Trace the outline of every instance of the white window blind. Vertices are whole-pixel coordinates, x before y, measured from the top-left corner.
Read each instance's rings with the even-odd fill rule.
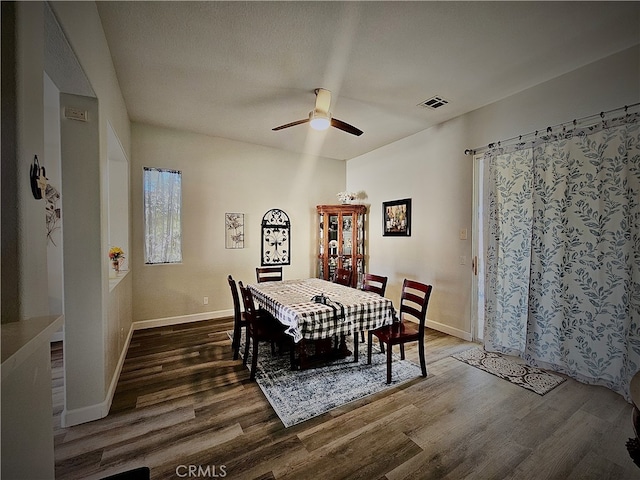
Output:
[[[145,264],[179,263],[182,261],[181,238],[181,172],[174,170],[144,167],[143,176],[144,218],[145,253]]]

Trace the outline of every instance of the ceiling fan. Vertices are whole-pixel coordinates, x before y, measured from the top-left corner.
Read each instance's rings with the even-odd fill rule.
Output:
[[[314,91],[316,95],[316,99],[315,108],[309,114],[309,118],[296,121],[273,128],[272,130],[276,131],[305,123],[310,123],[312,128],[319,130],[324,130],[331,126],[351,134],[358,136],[362,135],[363,131],[351,125],[332,117],[329,111],[331,100],[331,91],[317,87]]]

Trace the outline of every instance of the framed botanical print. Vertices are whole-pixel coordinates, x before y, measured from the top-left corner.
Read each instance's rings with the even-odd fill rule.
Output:
[[[244,248],[244,213],[225,213],[225,229],[226,233],[225,244],[225,248],[230,249],[240,249]]]
[[[383,202],[383,236],[411,236],[411,199],[402,199],[393,201]]]

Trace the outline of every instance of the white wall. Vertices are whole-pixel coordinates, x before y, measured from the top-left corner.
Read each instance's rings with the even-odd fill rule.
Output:
[[[108,128],[108,232],[108,242],[109,248],[116,246],[120,248],[126,253],[120,269],[124,271],[128,270],[128,256],[130,252],[129,244],[130,234],[129,229],[130,225],[129,218],[130,209],[129,204],[130,187],[129,176],[130,166],[121,144],[114,130],[109,123]],[[111,277],[115,274],[114,270],[110,269]]]
[[[464,149],[477,147],[567,121],[640,101],[640,47],[634,47],[565,75],[347,162],[347,190],[352,191],[366,190],[371,206],[369,236],[370,272],[390,276],[387,297],[398,300],[403,279],[408,277],[434,285],[427,317],[433,327],[466,338],[471,338],[470,298],[472,279],[471,274],[472,178],[473,170],[472,157],[463,155]],[[381,202],[409,197],[413,202],[412,236],[408,238],[382,237]],[[460,229],[468,229],[469,240],[459,240]],[[460,265],[460,256],[466,256],[467,265]]]
[[[35,200],[31,192],[29,173],[34,154],[44,161],[44,132],[43,71],[44,17],[42,3],[16,2],[14,6],[2,4],[3,28],[7,19],[11,22],[15,11],[15,60],[16,104],[15,118],[3,111],[3,142],[5,121],[14,122],[17,134],[9,152],[3,149],[2,167],[4,176],[7,171],[17,171],[16,193],[17,201],[13,198],[2,206],[16,211],[17,217],[10,222],[10,227],[17,226],[17,232],[7,233],[3,215],[2,235],[4,243],[9,239],[16,242],[17,262],[2,260],[2,267],[10,269],[7,276],[3,269],[3,279],[17,283],[18,287],[2,298],[3,302],[11,303],[14,307],[3,311],[3,354],[1,394],[1,474],[3,478],[25,479],[54,477],[54,469],[50,353],[48,340],[25,342],[29,338],[20,327],[26,325],[25,330],[33,325],[30,317],[47,315],[49,310],[47,275],[47,257],[44,200]],[[4,77],[2,94],[7,94],[5,78],[13,79],[12,65],[6,65],[3,60],[3,68],[8,67],[9,77]],[[10,335],[10,329],[21,334],[16,336]],[[7,311],[13,318],[4,318]],[[3,36],[3,50],[7,38]],[[6,354],[16,352],[11,358]],[[34,327],[38,331],[40,323]]]
[[[9,376],[4,375],[4,364],[2,383],[2,410],[1,475],[3,479],[19,480],[54,479],[54,452],[52,412],[51,353],[48,342],[43,342],[41,346],[23,360]]]
[[[2,43],[1,67],[2,75],[1,89],[2,105],[0,112],[2,125],[0,146],[2,159],[0,180],[1,188],[1,237],[0,246],[2,262],[0,264],[0,294],[2,298],[0,304],[1,324],[17,321],[21,318],[19,300],[19,277],[20,273],[19,242],[18,188],[17,133],[17,104],[16,93],[17,89],[16,74],[17,70],[16,61],[17,53],[16,44],[18,40],[16,36],[15,3],[4,2],[0,4],[2,11],[0,15]]]
[[[91,2],[50,2],[50,6],[97,99],[84,96],[64,97],[70,106],[84,107],[91,112],[87,124],[73,120],[62,119],[63,148],[67,149],[63,159],[63,207],[67,203],[62,217],[75,210],[76,216],[68,215],[64,221],[65,277],[65,373],[66,403],[62,418],[65,427],[105,416],[108,411],[123,348],[120,331],[131,327],[131,318],[125,321],[112,313],[109,308],[130,314],[130,308],[119,309],[118,302],[112,301],[109,282],[108,173],[108,126],[111,125],[124,150],[126,157],[130,157],[130,127],[127,113],[95,3]],[[117,293],[119,300],[131,296],[131,282],[126,282],[119,286]],[[86,136],[81,130],[88,127]],[[87,143],[90,136],[94,142]]]
[[[60,128],[60,102],[59,98],[60,92],[51,79],[45,73],[44,78],[44,109],[45,118],[44,123],[45,127],[44,131],[45,141],[44,159],[46,159],[46,172],[49,184],[61,193],[62,178],[61,173]],[[50,233],[47,243],[47,261],[49,308],[49,313],[54,314],[64,313],[63,303],[64,299],[63,288],[63,248],[62,219],[60,218],[56,225],[56,229]],[[56,204],[61,208],[61,198]]]
[[[459,229],[467,229],[471,233],[471,198],[472,172],[469,159],[461,154],[458,129],[436,127],[347,162],[347,190],[352,191],[366,191],[370,205],[368,236],[369,272],[389,276],[386,297],[398,302],[404,277],[434,285],[428,312],[428,319],[441,324],[446,332],[462,336],[469,331],[470,293],[470,240],[459,240]],[[382,237],[382,201],[412,198],[411,237]],[[467,256],[467,265],[460,265],[460,256]]]
[[[464,117],[465,148],[474,148],[505,139],[532,132],[575,119],[622,107],[640,101],[640,46],[635,46],[569,73],[477,110]]]
[[[106,390],[104,383],[104,350],[102,291],[102,273],[101,222],[100,183],[101,177],[99,143],[98,102],[96,98],[61,93],[61,111],[70,107],[88,112],[89,122],[84,122],[63,118],[61,122],[62,179],[63,189],[62,203],[64,238],[65,337],[64,344],[66,401],[63,416],[64,422],[69,411],[80,410],[92,405],[100,404],[105,398]]]
[[[301,278],[315,275],[315,258],[316,204],[336,202],[336,193],[344,189],[345,181],[345,162],[331,159],[308,157],[235,141],[138,124],[132,124],[132,166],[131,179],[133,218],[132,268],[134,272],[133,290],[134,298],[133,316],[136,321],[198,314],[204,312],[221,312],[231,315],[232,300],[226,278],[230,274],[246,283],[255,281],[255,267],[260,265],[261,245],[260,226],[263,215],[271,208],[283,209],[291,219],[291,266],[284,266],[284,278]],[[142,166],[169,168],[182,171],[183,263],[178,265],[143,265]],[[224,213],[245,213],[245,249],[225,249],[225,232]],[[209,296],[209,305],[203,305],[203,296]]]
[[[17,52],[17,112],[18,210],[19,223],[18,227],[20,264],[18,280],[19,286],[21,319],[46,315],[49,311],[47,277],[47,254],[45,228],[45,200],[35,200],[32,194],[29,173],[35,154],[44,163],[44,145],[43,62],[44,40],[43,28],[44,22],[43,6],[39,2],[32,5],[21,5],[17,10],[16,28],[18,37]]]

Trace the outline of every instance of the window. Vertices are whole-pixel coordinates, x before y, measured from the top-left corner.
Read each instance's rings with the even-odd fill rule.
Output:
[[[181,242],[181,171],[144,167],[143,176],[144,218],[145,254],[145,264],[151,264],[178,263],[182,261]]]

